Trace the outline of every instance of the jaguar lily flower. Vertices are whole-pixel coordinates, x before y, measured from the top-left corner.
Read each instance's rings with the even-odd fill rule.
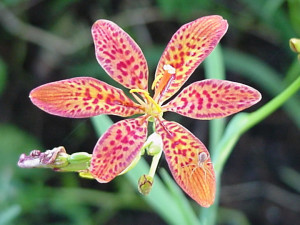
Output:
[[[92,28],[92,32],[97,61],[111,77],[128,89],[136,101],[131,100],[123,91],[91,77],[80,77],[49,83],[38,87],[30,92],[30,98],[35,105],[48,113],[64,117],[81,118],[90,117],[102,114],[109,114],[127,117],[138,114],[143,114],[139,117],[122,120],[114,124],[101,137],[94,148],[90,167],[90,171],[94,178],[101,183],[109,182],[127,168],[138,155],[147,138],[147,127],[149,121],[154,122],[156,132],[162,137],[163,150],[171,172],[177,183],[187,194],[201,205],[207,207],[213,203],[215,196],[215,175],[209,153],[204,144],[189,131],[178,123],[164,120],[163,113],[167,111],[175,112],[185,116],[197,119],[211,119],[224,117],[242,110],[258,102],[262,95],[256,90],[243,84],[227,81],[211,79],[196,82],[186,87],[174,98],[165,104],[164,103],[178,91],[197,67],[215,47],[226,32],[228,27],[227,21],[219,16],[207,16],[183,25],[173,36],[163,53],[157,68],[154,81],[151,87],[155,92],[152,98],[148,91],[148,66],[142,51],[130,36],[116,24],[107,20],[97,20]]]

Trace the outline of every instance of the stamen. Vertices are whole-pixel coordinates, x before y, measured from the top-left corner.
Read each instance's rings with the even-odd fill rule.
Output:
[[[143,93],[145,97],[149,102],[150,103],[152,103],[156,109],[158,113],[161,113],[162,112],[161,108],[153,99],[149,94],[147,91],[140,89],[131,89],[130,91],[131,95],[132,93],[135,98],[138,97],[133,94],[134,92]],[[136,100],[138,101],[137,98]]]
[[[150,94],[146,91],[141,89],[131,89],[130,92],[131,93],[137,92],[140,93],[148,94],[148,95]]]
[[[163,70],[169,74],[170,75],[174,74],[176,73],[176,69],[173,66],[169,65],[164,65],[163,68]],[[154,89],[158,81],[163,77],[165,73],[163,74],[161,74],[156,77],[152,84],[151,89],[151,90],[155,90]]]
[[[139,104],[145,107],[145,102],[142,101],[138,96],[133,93],[131,93],[134,98],[136,99]]]

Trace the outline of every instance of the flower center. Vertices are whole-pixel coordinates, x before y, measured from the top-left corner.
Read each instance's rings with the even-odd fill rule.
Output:
[[[145,113],[151,116],[152,117],[157,117],[161,115],[162,114],[162,110],[160,105],[155,101],[153,99],[149,94],[147,91],[140,89],[131,89],[130,92],[137,101],[144,107]],[[144,101],[143,101],[136,95],[133,93],[139,93],[140,96],[142,96]]]

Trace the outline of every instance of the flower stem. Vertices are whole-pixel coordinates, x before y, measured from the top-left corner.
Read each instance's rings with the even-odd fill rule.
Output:
[[[215,168],[217,172],[221,172],[228,156],[229,156],[233,147],[236,143],[241,135],[252,127],[260,122],[264,119],[271,114],[281,106],[293,95],[300,89],[300,75],[295,81],[280,94],[263,106],[256,111],[251,113],[240,113],[235,116],[229,123],[225,133],[216,150],[218,153],[214,159],[215,163]]]
[[[160,151],[160,152],[153,156],[151,166],[149,172],[149,174],[148,175],[152,177],[154,177],[159,161],[160,157],[161,157],[162,151]]]
[[[288,87],[280,94],[258,110],[250,114],[249,113],[248,119],[249,121],[245,124],[244,129],[242,132],[244,132],[261,121],[265,118],[271,114],[281,106],[293,95],[300,89],[300,74],[297,79]]]
[[[229,123],[221,140],[218,145],[212,158],[215,168],[217,183],[217,195],[216,200],[213,206],[209,208],[201,210],[202,221],[205,219],[207,225],[212,225],[216,223],[218,204],[218,195],[220,188],[220,183],[221,174],[225,164],[235,145],[239,139],[241,135],[252,127],[260,122],[280,107],[293,95],[300,89],[300,75],[298,78],[280,94],[256,111],[252,113],[240,113],[233,117],[233,118]]]

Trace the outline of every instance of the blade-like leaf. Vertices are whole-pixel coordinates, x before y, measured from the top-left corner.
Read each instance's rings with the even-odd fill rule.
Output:
[[[229,81],[212,79],[205,80],[193,83],[184,89],[182,91],[177,97],[169,102],[163,109],[166,110],[175,112],[185,116],[197,119],[212,119],[225,117],[234,113],[236,113],[257,103],[261,98],[261,94],[253,88],[243,84]]]
[[[162,168],[160,171],[160,176],[161,174],[162,179],[168,188],[169,192],[172,197],[173,201],[175,201],[180,209],[181,213],[185,218],[185,224],[201,225],[200,224],[200,222],[197,217],[191,205],[189,200],[185,195],[181,188],[179,187],[166,170]]]
[[[31,91],[30,96],[32,102],[41,109],[51,114],[65,117],[82,118],[94,116],[102,114],[112,114],[127,117],[138,113],[142,113],[140,106],[127,97],[122,90],[116,88],[96,79],[89,77],[79,77],[70,79],[53,82],[38,87]]]

